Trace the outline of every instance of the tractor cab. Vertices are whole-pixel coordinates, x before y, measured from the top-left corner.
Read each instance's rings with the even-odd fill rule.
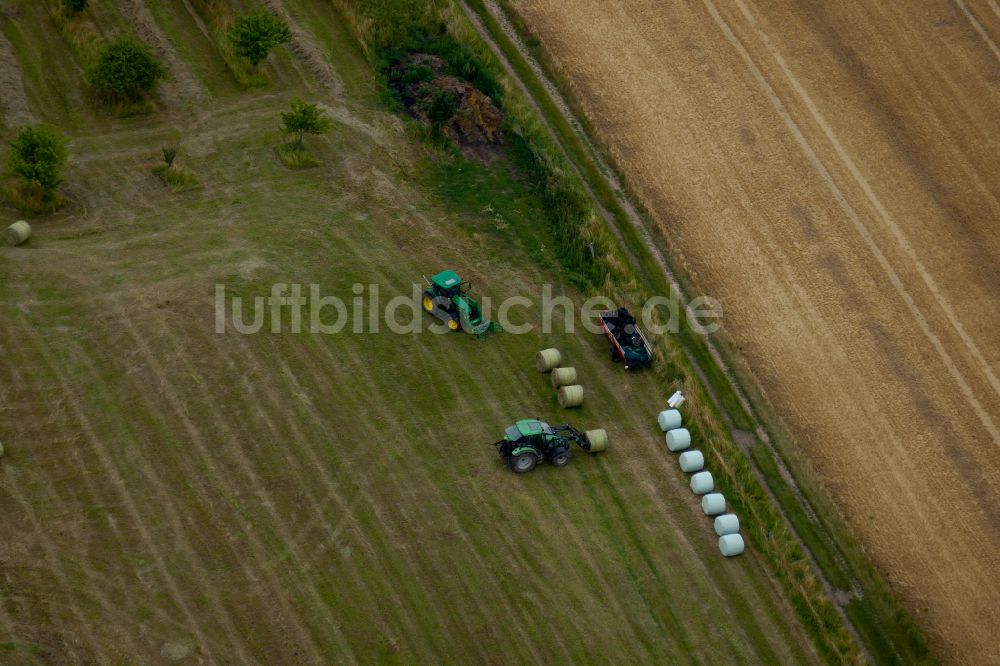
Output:
[[[445,270],[435,275],[431,278],[432,288],[436,295],[447,298],[454,298],[461,295],[463,283],[460,277],[453,270]]]

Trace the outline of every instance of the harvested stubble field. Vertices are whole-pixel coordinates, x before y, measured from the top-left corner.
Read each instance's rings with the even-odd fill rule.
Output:
[[[271,85],[250,94],[236,86],[193,3],[182,0],[91,1],[93,19],[102,32],[138,19],[173,73],[150,115],[114,120],[90,102],[77,63],[39,2],[6,2],[0,15],[5,63],[17,62],[18,72],[4,72],[2,137],[26,114],[62,127],[72,139],[63,211],[35,222],[30,244],[0,250],[0,484],[0,663],[77,663],[584,662],[588,661],[813,662],[818,657],[759,554],[724,561],[711,528],[654,426],[661,399],[649,375],[624,376],[596,334],[498,335],[484,342],[458,335],[215,333],[215,284],[245,298],[268,295],[272,282],[322,284],[323,293],[350,298],[355,282],[379,284],[383,299],[407,293],[418,276],[451,265],[495,298],[517,293],[535,296],[545,280],[578,301],[581,297],[561,280],[534,192],[500,161],[487,169],[429,150],[384,109],[369,68],[327,1],[268,1],[295,21],[297,48],[275,54],[264,68]],[[543,467],[524,479],[507,472],[489,445],[512,419],[525,415],[608,429],[613,448],[598,459],[581,454],[563,471]],[[309,142],[322,167],[290,172],[276,158],[278,114],[295,95],[320,100],[335,123],[331,136]],[[547,378],[532,369],[533,352],[551,344],[562,348],[586,385],[587,404],[570,414],[559,409]],[[201,189],[172,195],[151,172],[162,146],[172,144],[201,181]]]
[[[754,385],[860,537],[867,551],[921,624],[939,658],[959,664],[994,661],[1000,590],[1000,343],[1000,161],[1000,9],[994,1],[807,3],[792,0],[713,2],[510,0],[567,86],[606,152],[613,158],[696,290],[720,298],[725,307],[724,335]]]

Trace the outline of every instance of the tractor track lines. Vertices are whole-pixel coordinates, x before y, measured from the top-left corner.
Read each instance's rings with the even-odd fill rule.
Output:
[[[3,123],[9,128],[14,128],[24,125],[32,124],[36,122],[24,85],[21,69],[12,46],[0,29],[0,107],[4,108]]]
[[[90,420],[73,390],[67,383],[63,375],[56,370],[58,365],[43,340],[36,340],[33,335],[27,338],[44,360],[49,372],[58,379],[60,391],[65,398],[71,414],[82,429],[85,439],[99,462],[105,476],[114,486],[129,517],[151,556],[172,600],[185,617],[187,630],[198,640],[200,648],[211,658],[214,652],[195,615],[190,606],[186,603],[178,585],[146,526],[143,515],[120,475],[113,461],[113,456],[97,435]],[[160,499],[165,502],[169,501],[167,494],[160,489]],[[148,476],[152,474],[148,468],[144,468],[142,472]],[[88,363],[88,367],[93,373],[93,369]]]
[[[382,526],[387,528],[393,524],[380,509],[381,504],[376,497],[370,493],[367,480],[370,469],[370,465],[360,469],[349,460],[343,458],[342,463],[353,470],[355,476],[363,482],[358,484],[359,490],[379,519]],[[349,510],[329,475],[324,472],[324,466],[313,449],[304,445],[305,457],[311,468],[316,471],[327,497],[333,497],[343,511]],[[285,410],[276,410],[286,422],[286,426],[294,433],[294,438],[304,443],[309,441],[296,422]],[[304,414],[303,422],[310,421],[317,430],[326,431],[321,419],[316,418],[316,414]],[[436,615],[440,626],[447,626],[447,619],[438,608],[428,607],[424,611]],[[284,361],[276,354],[281,371],[279,375],[287,380],[291,373]],[[404,572],[388,572],[384,580],[400,581]],[[378,557],[376,550],[369,545],[370,555],[375,563],[381,563],[382,559]],[[265,375],[262,369],[257,365],[255,372],[261,382],[265,381]],[[304,371],[316,378],[314,365],[307,365]],[[397,475],[391,475],[398,483],[388,485],[400,488],[406,487],[398,479]],[[413,576],[419,578],[419,570],[408,564]],[[266,426],[276,432],[281,430],[274,424],[269,422]],[[350,376],[357,381],[357,370]],[[447,575],[445,571],[440,571],[439,576]],[[401,507],[397,507],[397,511],[406,511]],[[314,498],[313,505],[320,504]],[[358,534],[364,539],[364,531]]]
[[[116,616],[114,609],[126,611],[128,617],[133,618],[137,617],[137,609],[133,600],[127,592],[127,583],[123,575],[114,580],[99,573],[92,559],[85,551],[81,551],[80,566],[94,597],[100,604],[107,618],[112,618]],[[80,454],[79,447],[70,444],[73,463],[77,470],[69,479],[76,480],[83,476],[85,489],[91,501],[90,505],[97,504],[104,504],[102,494],[86,471],[86,465]],[[47,490],[47,494],[60,508],[62,515],[80,515],[80,509],[71,509],[55,488],[59,483],[59,479],[51,479],[51,485],[43,483]],[[124,644],[133,648],[132,654],[140,654],[139,644],[134,641],[135,636],[119,625],[115,627],[115,644]],[[126,542],[115,520],[109,521],[111,530],[114,535],[119,549],[125,553]],[[30,386],[14,363],[10,367],[15,386]],[[164,614],[160,608],[156,608],[153,612],[169,623],[170,618]],[[21,441],[30,441],[30,435],[20,427]],[[113,601],[106,595],[113,587],[118,596]],[[60,431],[65,430],[60,419],[56,426]],[[16,477],[12,477],[12,483],[16,483]],[[101,594],[102,586],[106,594]],[[25,494],[23,503],[27,503]],[[13,422],[20,424],[19,420]]]
[[[213,487],[225,489],[230,498],[238,497],[239,493],[232,473],[224,473],[209,450],[204,436],[186,410],[187,404],[171,381],[170,376],[142,340],[142,335],[128,323],[126,327],[154,375],[158,377],[164,388],[163,397],[179,419],[182,427],[190,438],[200,459],[213,479]],[[221,435],[217,449],[225,452],[233,469],[252,482],[250,486],[266,498],[262,504],[267,510],[271,527],[294,556],[284,528],[284,522],[274,508],[274,501],[260,477],[246,460],[247,456],[234,445],[239,440],[230,428],[223,413],[216,416],[215,424]],[[322,647],[304,622],[302,616],[290,603],[272,569],[265,565],[258,571],[237,554],[240,566],[249,581],[254,581],[263,574],[275,595],[271,598],[286,607],[282,616],[283,624],[297,636],[298,646],[312,645],[315,650],[313,657],[323,653]],[[189,378],[200,378],[201,374],[191,363],[189,356],[170,331],[170,325],[161,319],[160,329],[170,344],[176,359]],[[245,543],[249,545],[255,561],[263,564],[268,562],[267,550],[259,537],[242,522],[237,521]],[[213,396],[202,380],[197,379],[191,383],[202,396],[205,404],[214,404]],[[299,586],[299,592],[308,596],[309,591]],[[337,628],[333,623],[335,638]]]
[[[720,13],[713,0],[703,0],[706,8],[729,42],[737,51],[807,157],[874,256],[901,299],[905,302],[917,322],[997,446],[1000,447],[1000,431],[975,395],[967,380],[922,312],[858,212],[852,205],[805,135],[803,130],[757,65],[752,56]],[[805,89],[791,71],[788,65],[769,38],[758,25],[743,0],[736,0],[736,4],[751,29],[775,61],[846,168],[882,220],[885,226],[914,265],[925,285],[983,372],[996,393],[1000,397],[1000,382],[975,343],[970,337],[911,245],[836,136]]]
[[[297,60],[301,62],[309,74],[322,84],[325,93],[329,96],[336,98],[342,97],[343,89],[342,83],[331,67],[321,49],[316,43],[310,33],[302,27],[285,6],[282,0],[261,0],[264,5],[272,12],[282,18],[287,24],[292,35],[290,47]]]

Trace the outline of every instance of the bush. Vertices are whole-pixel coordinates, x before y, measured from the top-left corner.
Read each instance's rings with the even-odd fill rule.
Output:
[[[261,61],[267,58],[269,51],[273,48],[290,40],[291,36],[288,25],[279,17],[264,9],[260,9],[237,20],[229,32],[229,41],[238,55],[248,60],[255,69]]]
[[[87,75],[88,81],[101,95],[111,102],[136,102],[155,90],[160,81],[166,77],[166,69],[157,61],[148,45],[131,36],[122,36],[107,44],[98,54],[96,62]]]
[[[70,15],[74,15],[83,11],[88,7],[88,0],[62,0],[62,5],[65,11]]]
[[[434,93],[427,110],[428,117],[431,122],[432,128],[435,134],[440,134],[442,128],[455,114],[458,108],[458,102],[456,96],[452,91],[439,89]]]
[[[8,168],[24,181],[20,195],[21,207],[31,207],[32,202],[42,205],[49,205],[55,202],[56,191],[60,182],[60,171],[68,159],[67,140],[57,129],[44,125],[24,127],[20,129],[8,155]]]

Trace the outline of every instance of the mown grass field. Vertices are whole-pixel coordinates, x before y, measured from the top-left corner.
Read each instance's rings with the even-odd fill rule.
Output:
[[[328,3],[314,0],[271,2],[289,13],[334,77],[320,85],[303,51],[282,49],[265,68],[269,86],[245,93],[232,80],[193,2],[95,0],[92,21],[109,34],[141,12],[164,39],[157,51],[173,52],[171,84],[162,90],[154,114],[115,120],[92,105],[75,59],[39,2],[8,2],[0,27],[18,62],[27,106],[36,118],[60,126],[73,138],[62,212],[33,221],[36,236],[25,247],[0,249],[0,475],[0,663],[587,662],[811,662],[817,658],[787,601],[754,550],[733,561],[720,558],[711,529],[654,424],[663,400],[649,375],[628,375],[608,361],[603,339],[586,332],[495,336],[483,342],[461,335],[367,333],[220,335],[215,332],[214,285],[225,284],[231,295],[266,297],[273,282],[320,284],[324,293],[350,298],[354,283],[378,284],[384,302],[440,267],[453,267],[494,300],[516,293],[537,298],[542,282],[579,301],[580,297],[561,277],[533,190],[503,160],[487,168],[429,149],[384,108],[368,66]],[[506,471],[489,445],[511,421],[524,415],[608,429],[613,446],[601,458],[578,454],[565,470],[542,468],[523,479]],[[309,142],[322,167],[290,172],[277,161],[278,115],[295,95],[321,101],[335,122],[331,135]],[[531,367],[537,348],[558,345],[578,369],[589,396],[581,411],[562,412],[546,379]],[[151,172],[162,146],[174,144],[203,187],[174,195]],[[537,307],[524,316],[538,325]]]

